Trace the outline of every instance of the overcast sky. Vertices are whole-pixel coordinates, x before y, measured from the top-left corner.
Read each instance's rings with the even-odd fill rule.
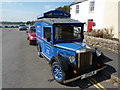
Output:
[[[58,7],[66,5],[70,5],[73,0],[66,0],[71,2],[65,2],[67,1],[61,2],[53,2],[54,1],[60,1],[58,0],[51,0],[52,2],[44,2],[41,0],[41,2],[36,2],[36,0],[34,0],[34,3],[33,0],[31,2],[27,2],[27,0],[24,0],[24,2],[16,2],[13,0],[5,0],[4,2],[0,3],[1,6],[2,4],[2,8],[0,8],[0,12],[2,12],[2,21],[23,21],[36,20],[37,16],[47,11],[52,10],[53,10]],[[15,1],[19,1],[21,0],[17,0]],[[44,0],[45,1],[49,1],[48,0]]]

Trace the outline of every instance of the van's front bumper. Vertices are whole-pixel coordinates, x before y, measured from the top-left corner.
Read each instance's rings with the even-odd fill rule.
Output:
[[[73,78],[69,79],[64,81],[64,83],[68,83],[74,81],[78,79],[81,79],[82,75],[92,72],[95,72],[93,71],[97,72],[96,75],[98,72],[99,71],[100,71],[106,68],[108,66],[104,65],[103,67],[97,69],[91,68],[88,70],[84,71],[84,73],[80,74],[80,73],[76,75],[73,75]],[[95,75],[96,74],[94,74],[94,75]],[[92,76],[93,76],[93,75],[92,74]]]

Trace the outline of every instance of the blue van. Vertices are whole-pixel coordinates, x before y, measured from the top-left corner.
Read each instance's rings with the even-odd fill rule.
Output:
[[[103,55],[101,51],[97,49],[93,49],[84,43],[83,44],[84,34],[84,30],[83,32],[84,27],[84,23],[82,23],[76,20],[70,19],[70,14],[67,13],[62,11],[54,10],[52,11],[46,12],[42,17],[38,17],[35,24],[36,26],[37,45],[37,51],[39,56],[42,57],[44,56],[47,60],[49,63],[51,67],[52,74],[57,82],[61,83],[65,83],[66,80],[71,79],[71,77],[77,79],[75,78],[79,78],[83,79],[92,76],[96,74],[107,66],[103,63]]]

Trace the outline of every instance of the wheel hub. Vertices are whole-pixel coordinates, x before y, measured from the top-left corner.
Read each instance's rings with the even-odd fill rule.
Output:
[[[62,78],[62,71],[60,67],[61,66],[55,65],[53,68],[53,74],[56,80],[61,80]]]

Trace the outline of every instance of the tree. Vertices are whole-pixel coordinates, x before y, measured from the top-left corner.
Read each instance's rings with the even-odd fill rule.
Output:
[[[62,6],[64,7],[59,7],[54,10],[59,10],[64,11],[68,13],[70,13],[70,6]]]
[[[26,24],[29,25],[34,25],[35,21],[27,21]]]
[[[27,25],[31,24],[31,21],[27,21],[26,23]]]

